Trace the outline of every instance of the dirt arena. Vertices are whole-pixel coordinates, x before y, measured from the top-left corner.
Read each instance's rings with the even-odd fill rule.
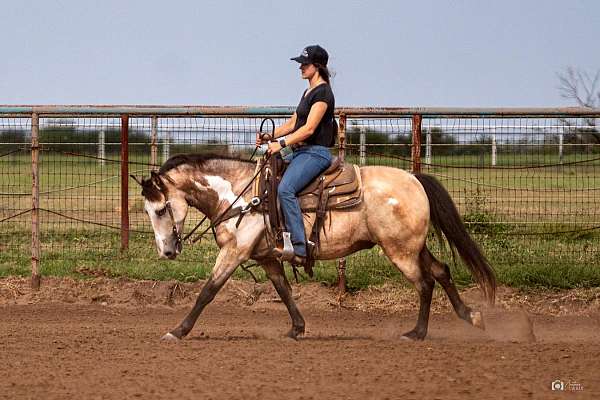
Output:
[[[428,338],[417,343],[398,340],[401,333],[412,328],[416,318],[416,293],[402,288],[386,287],[348,295],[340,300],[331,289],[317,283],[295,287],[296,298],[307,322],[307,336],[297,342],[283,337],[290,325],[287,313],[269,284],[256,285],[239,281],[230,282],[201,318],[189,337],[178,343],[160,342],[159,337],[183,319],[202,283],[180,285],[172,282],[145,282],[99,278],[89,280],[45,279],[41,292],[31,293],[26,279],[0,279],[0,399],[40,398],[47,399],[79,398],[84,399],[162,398],[193,399],[402,399],[600,398],[600,289],[524,294],[507,288],[500,289],[497,308],[485,312],[486,332],[480,331],[455,318],[441,292],[436,292]],[[471,305],[478,302],[478,290],[472,289],[462,292]],[[550,390],[552,381],[562,380],[564,392]]]

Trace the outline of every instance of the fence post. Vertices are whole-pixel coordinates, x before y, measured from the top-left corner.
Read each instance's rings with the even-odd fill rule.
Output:
[[[563,164],[563,160],[564,150],[563,151],[564,144],[564,136],[562,132],[559,136],[559,163]]]
[[[100,165],[104,166],[105,164],[105,132],[103,129],[99,131],[98,146],[98,156]]]
[[[427,164],[431,164],[432,152],[432,140],[431,129],[428,129],[426,133],[426,140],[425,159],[425,163]]]
[[[491,162],[491,166],[495,167],[497,162],[497,154],[496,135],[494,134],[492,134],[492,147]]]
[[[366,163],[366,127],[362,126],[360,127],[359,144],[359,165],[364,166]]]
[[[151,147],[150,160],[150,164],[152,164],[151,169],[153,170],[157,170],[158,159],[158,138],[157,140],[158,132],[158,116],[152,116],[151,125]]]
[[[128,249],[129,239],[129,212],[128,208],[129,204],[128,193],[128,181],[129,177],[128,164],[128,157],[129,153],[128,148],[128,131],[129,119],[128,115],[122,115],[121,118],[121,251],[124,251]]]
[[[339,156],[342,162],[344,161],[345,157],[345,151],[346,147],[345,143],[346,139],[346,115],[342,112],[339,117],[338,138],[338,150]]]
[[[339,117],[339,130],[338,134],[339,138],[339,148],[340,157],[342,157],[342,161],[344,161],[345,153],[345,139],[346,127],[347,119],[345,114],[341,113]],[[346,258],[338,259],[337,272],[338,270],[338,280],[337,284],[339,294],[344,294],[346,291]]]
[[[165,137],[163,141],[163,163],[165,162],[169,159],[170,155],[170,147],[171,135],[170,131],[166,131],[165,133]]]
[[[31,287],[36,290],[40,287],[41,278],[39,269],[40,265],[40,256],[39,217],[39,115],[36,113],[32,113],[31,122],[31,146],[32,168],[32,234],[31,238],[32,266],[32,270]]]
[[[412,164],[412,172],[417,173],[421,171],[421,147],[422,129],[421,124],[422,120],[422,116],[419,114],[414,114],[412,117],[412,158],[411,156]]]

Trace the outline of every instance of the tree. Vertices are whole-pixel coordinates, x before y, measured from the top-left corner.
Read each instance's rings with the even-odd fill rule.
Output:
[[[594,108],[600,107],[600,69],[597,70],[594,76],[582,69],[570,66],[563,72],[558,74],[560,84],[558,88],[562,97],[574,101],[581,107]],[[584,137],[591,137],[595,139],[596,143],[600,143],[600,134],[597,128],[597,118],[585,118],[584,120],[587,127],[575,127],[570,134],[575,137],[571,138],[572,142],[589,143]],[[569,126],[569,123],[565,121]]]
[[[596,73],[593,79],[589,73],[579,68],[574,68],[570,66],[562,73],[558,73],[558,77],[560,82],[559,90],[563,98],[574,100],[582,107],[594,108],[600,106],[600,68]]]

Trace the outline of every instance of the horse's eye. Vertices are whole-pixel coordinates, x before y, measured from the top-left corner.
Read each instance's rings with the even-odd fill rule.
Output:
[[[160,217],[164,215],[166,211],[166,207],[165,207],[161,209],[156,211],[156,215]]]

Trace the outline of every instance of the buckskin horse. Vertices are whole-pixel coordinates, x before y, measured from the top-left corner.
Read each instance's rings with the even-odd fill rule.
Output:
[[[318,260],[329,260],[347,256],[357,251],[379,245],[390,260],[416,288],[420,302],[418,317],[415,328],[403,334],[402,339],[423,340],[427,333],[432,292],[436,281],[443,287],[458,317],[484,330],[482,312],[473,310],[462,301],[446,264],[438,261],[425,244],[430,223],[440,240],[444,237],[452,249],[456,250],[480,287],[488,303],[493,304],[496,290],[495,275],[484,255],[468,233],[448,192],[434,177],[424,174],[412,174],[400,169],[382,166],[364,166],[357,170],[360,176],[362,201],[350,208],[330,211],[325,225],[326,233],[321,239]],[[179,326],[162,336],[166,340],[179,340],[189,334],[201,313],[239,266],[249,260],[254,260],[263,268],[288,310],[292,323],[288,336],[295,339],[305,332],[305,322],[292,296],[292,290],[284,272],[283,265],[276,257],[266,238],[264,216],[256,210],[245,213],[243,219],[218,220],[233,204],[248,211],[252,193],[243,193],[255,176],[255,163],[235,157],[211,154],[184,154],[173,156],[147,179],[136,180],[142,187],[142,194],[145,200],[144,207],[153,228],[159,257],[174,259],[182,250],[181,234],[189,208],[194,207],[206,216],[215,226],[216,241],[220,249],[215,264],[192,309]],[[306,218],[314,220],[314,214],[308,213]]]

